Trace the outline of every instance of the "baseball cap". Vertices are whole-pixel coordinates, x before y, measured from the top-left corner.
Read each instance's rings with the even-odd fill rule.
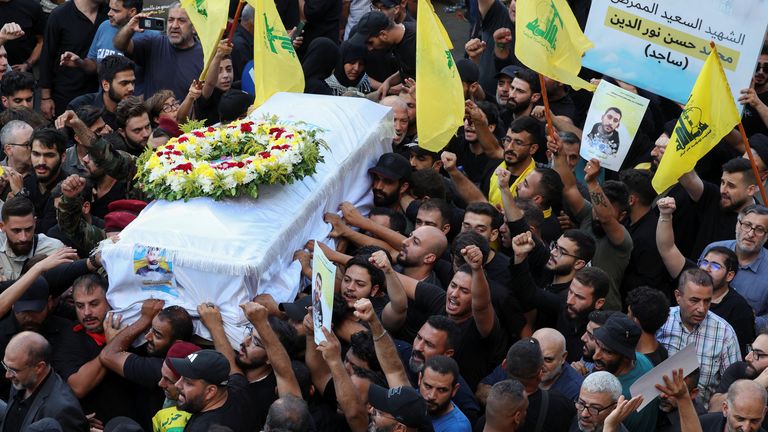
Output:
[[[768,165],[768,136],[764,134],[758,134],[752,135],[749,139],[749,144],[754,153],[758,155],[764,164]]]
[[[635,322],[626,315],[622,313],[615,313],[607,320],[605,324],[594,331],[594,337],[611,350],[633,360],[636,358],[635,353],[635,348],[641,336],[641,329]]]
[[[226,358],[220,353],[214,350],[206,349],[189,354],[185,357],[181,358],[171,358],[170,362],[173,368],[183,377],[193,379],[201,379],[209,383],[217,385],[226,385],[230,374],[230,365]]]
[[[198,346],[189,342],[178,340],[170,347],[166,355],[165,363],[171,370],[175,375],[180,375],[178,371],[174,367],[170,360],[176,358],[184,358],[190,354],[201,350],[202,349]]]
[[[391,180],[410,179],[410,174],[412,170],[410,163],[410,161],[400,154],[390,152],[380,156],[376,165],[368,170],[369,174],[377,174]]]
[[[456,66],[460,76],[461,82],[472,83],[479,81],[479,69],[477,65],[472,61],[468,59],[463,58],[456,61]]]
[[[377,5],[375,4],[380,4],[389,9],[389,8],[393,8],[399,5],[400,3],[394,0],[373,0],[371,4]]]
[[[502,68],[499,72],[495,74],[495,78],[498,79],[502,76],[506,76],[512,78],[516,77],[517,73],[523,69],[519,66],[515,65],[509,65]]]
[[[281,303],[278,305],[279,309],[286,313],[287,316],[292,320],[298,322],[302,322],[307,313],[306,307],[311,306],[312,300],[311,295],[307,295],[294,302],[290,303]]]
[[[350,43],[357,45],[367,45],[368,38],[369,38],[388,28],[390,22],[388,17],[383,12],[377,11],[371,11],[363,15],[358,22],[354,29],[354,34],[349,39]]]
[[[413,142],[404,145],[409,151],[417,156],[427,155],[435,158],[436,160],[439,156],[438,153],[420,147],[418,142],[418,138],[415,138]]]
[[[391,415],[399,422],[403,424],[407,427],[413,427],[428,431],[433,430],[431,420],[428,413],[426,403],[419,393],[415,388],[408,386],[403,386],[387,389],[375,384],[371,384],[368,391],[368,402],[376,409]]]
[[[43,310],[48,303],[49,295],[49,286],[46,280],[42,277],[37,277],[33,283],[13,305],[13,310],[16,312],[39,312]]]

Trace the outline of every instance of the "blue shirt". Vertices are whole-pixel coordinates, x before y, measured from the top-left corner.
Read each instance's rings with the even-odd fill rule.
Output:
[[[744,266],[740,265],[735,277],[730,284],[736,291],[744,297],[755,312],[755,327],[758,334],[764,330],[768,329],[768,252],[763,248],[761,248],[757,258],[749,264]],[[736,240],[727,240],[710,243],[705,249],[700,258],[703,258],[710,249],[716,246],[723,246],[735,251],[736,245]]]
[[[447,413],[440,417],[432,417],[432,425],[435,432],[470,432],[472,429],[469,421],[467,418],[456,405],[451,402],[453,409]]]
[[[168,89],[173,92],[177,100],[182,101],[185,97],[193,80],[197,79],[203,70],[203,51],[200,42],[196,41],[192,47],[185,49],[178,49],[172,45],[165,34],[154,34],[139,40],[134,40],[132,58],[137,64],[145,68],[145,88],[144,92],[145,98],[149,98],[159,90]]]
[[[640,412],[634,411],[623,421],[623,425],[630,431],[651,431],[655,430],[658,408],[658,398],[656,398],[644,408]],[[636,351],[635,367],[625,375],[617,376],[622,386],[622,393],[627,400],[631,399],[630,386],[644,374],[653,369],[653,365],[646,356]]]
[[[114,47],[113,40],[120,28],[114,27],[108,20],[101,23],[97,30],[86,57],[93,60],[98,64],[106,57],[110,55],[123,55],[122,51],[118,50]],[[136,79],[135,94],[142,94],[144,86],[143,79],[143,68],[137,66],[135,71]],[[159,32],[151,30],[145,30],[143,33],[135,32],[132,38],[134,42],[150,36],[152,34],[160,34]]]
[[[571,366],[567,362],[562,365],[562,371],[550,389],[550,390],[554,390],[562,394],[571,400],[576,400],[579,394],[581,385],[584,379],[584,377]]]

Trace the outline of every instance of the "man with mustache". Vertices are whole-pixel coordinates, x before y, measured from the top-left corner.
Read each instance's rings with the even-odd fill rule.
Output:
[[[726,369],[741,358],[738,341],[734,330],[727,322],[709,310],[713,294],[713,282],[711,277],[705,270],[696,268],[686,270],[680,275],[678,288],[674,293],[679,306],[671,308],[667,321],[656,334],[656,338],[667,350],[670,357],[691,343],[696,343],[697,356],[700,366],[700,375],[699,386],[704,400],[708,400]]]
[[[408,193],[410,185],[410,177],[412,169],[408,159],[396,153],[385,153],[379,159],[376,165],[368,170],[372,178],[372,189],[374,205],[377,207],[387,207],[399,212],[404,213],[400,201],[401,197]]]
[[[7,280],[17,279],[21,274],[24,264],[36,254],[50,254],[64,247],[63,243],[56,239],[51,238],[43,234],[35,234],[37,223],[34,204],[27,198],[19,196],[8,199],[4,204],[0,216],[3,220],[0,224],[0,265],[2,276]]]
[[[444,356],[434,356],[427,361],[419,377],[418,389],[427,406],[427,410],[430,416],[435,432],[447,432],[451,431],[462,432],[468,432],[472,430],[469,420],[451,400],[455,396],[459,386],[458,380],[459,374],[459,367],[452,358]]]
[[[529,69],[514,65],[503,67],[503,69],[496,75],[497,80],[496,101],[500,108],[501,112],[501,118],[505,124],[510,124],[517,119],[530,116],[533,108],[541,98],[541,89],[539,77],[537,73]]]
[[[598,146],[605,155],[612,155],[618,152],[619,146],[619,135],[618,130],[622,114],[619,108],[613,107],[609,107],[605,112],[601,118],[601,122],[595,124],[590,132],[586,137],[592,141],[592,146]]]
[[[768,106],[765,105],[768,100],[768,47],[763,47],[757,61],[756,69],[753,77],[754,87],[745,88],[740,91],[741,95],[738,100],[744,107],[743,119],[742,120],[747,136],[751,136],[756,133],[768,133]]]
[[[112,130],[118,130],[116,115],[117,105],[125,98],[134,94],[136,79],[134,62],[124,56],[115,54],[106,57],[99,63],[98,76],[100,87],[98,92],[81,95],[70,102],[66,109],[76,111],[82,107],[88,105],[105,109],[101,117]]]
[[[768,387],[768,351],[768,334],[761,334],[756,337],[750,346],[751,350],[744,359],[744,361],[739,361],[732,364],[726,369],[714,393],[709,401],[710,411],[719,413],[722,408],[722,402],[724,401],[729,388],[734,382],[743,379],[751,380],[760,385],[764,388]]]

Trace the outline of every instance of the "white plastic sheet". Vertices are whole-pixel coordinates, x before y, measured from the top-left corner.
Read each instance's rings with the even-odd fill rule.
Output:
[[[330,147],[322,151],[325,161],[318,165],[316,174],[294,184],[261,187],[259,199],[244,198],[218,202],[205,198],[174,202],[154,201],[120,235],[120,241],[115,244],[104,242],[102,257],[110,279],[108,300],[114,309],[123,314],[123,322],[131,323],[137,318],[143,299],[162,298],[167,304],[182,305],[195,317],[198,303],[213,302],[221,308],[228,337],[235,346],[240,343],[245,320],[238,305],[261,293],[270,293],[278,302],[289,301],[299,292],[300,266],[292,260],[293,251],[301,248],[309,238],[327,238],[331,226],[322,221],[323,212],[336,212],[341,201],[349,201],[364,209],[371,207],[370,178],[366,172],[389,147],[394,134],[392,115],[388,108],[364,99],[281,93],[275,95],[250,116],[256,120],[265,114],[276,115],[287,121],[302,121],[325,130],[321,136]],[[172,272],[173,284],[154,284],[136,270],[141,263],[134,254],[142,246],[162,248]],[[204,337],[210,337],[204,327],[196,321],[195,332]]]

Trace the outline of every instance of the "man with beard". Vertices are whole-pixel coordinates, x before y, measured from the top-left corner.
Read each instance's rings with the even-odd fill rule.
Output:
[[[0,143],[7,158],[1,163],[5,169],[9,168],[23,177],[28,175],[32,171],[30,154],[31,148],[31,139],[34,129],[28,124],[20,120],[10,120],[0,131]],[[9,186],[4,187],[6,196],[9,190]]]
[[[680,275],[678,289],[674,292],[679,306],[671,308],[667,321],[656,334],[657,340],[664,345],[671,357],[691,343],[695,343],[700,370],[699,385],[703,400],[708,400],[728,366],[740,360],[738,340],[732,326],[709,310],[713,295],[713,280],[707,272],[698,268],[686,270]]]
[[[725,371],[709,402],[709,405],[712,412],[721,411],[721,405],[731,385],[738,380],[745,379],[752,380],[763,387],[768,388],[768,369],[768,334],[760,334],[754,340],[751,345],[751,350],[744,359],[744,361],[739,361],[730,365]]]
[[[406,372],[410,381],[415,387],[418,383],[419,374],[424,370],[427,361],[436,356],[440,356],[453,358],[456,347],[460,344],[461,334],[460,330],[456,323],[449,318],[441,315],[434,315],[429,317],[418,332],[410,349],[410,357],[408,353],[409,349],[400,349],[399,353],[403,364],[407,365]],[[458,375],[457,379],[458,389],[451,399],[456,405],[472,423],[481,414],[479,405],[471,389],[462,376]]]
[[[536,167],[533,171],[529,172],[522,181],[517,183],[517,197],[521,199],[532,200],[542,212],[544,216],[544,221],[539,232],[544,242],[550,242],[556,240],[562,232],[557,216],[562,207],[562,199],[563,184],[556,171],[548,167]],[[505,183],[498,185],[502,191],[508,188],[509,171],[500,170],[496,173],[500,181]],[[508,199],[511,204],[515,203],[515,199]]]
[[[596,350],[594,335],[594,331],[606,323],[610,316],[617,312],[613,311],[595,310],[588,314],[588,322],[584,333],[581,338],[583,344],[582,353],[582,357],[577,361],[571,363],[572,367],[583,376],[586,376],[593,371],[594,367],[593,357]]]
[[[67,385],[51,366],[51,346],[41,335],[32,332],[24,331],[13,337],[7,347],[2,363],[13,385],[6,414],[0,426],[3,431],[13,432],[31,430],[31,423],[47,417],[56,419],[62,430],[71,431],[89,431],[88,422],[77,400]]]
[[[407,148],[403,145],[408,141],[405,141],[406,134],[408,133],[409,122],[408,107],[405,101],[397,96],[387,96],[379,102],[382,105],[392,108],[394,116],[394,123],[395,135],[392,142],[392,150],[400,154],[407,152]]]
[[[565,340],[562,334],[556,330],[551,328],[541,328],[533,333],[532,338],[537,340],[540,345],[544,359],[542,380],[540,386],[542,389],[549,390],[551,389],[557,391],[572,400],[576,400],[583,378],[580,374],[573,369],[566,361],[567,354]]]
[[[617,153],[619,149],[619,135],[618,130],[622,114],[618,108],[614,107],[610,107],[605,112],[601,118],[601,122],[595,124],[590,132],[586,137],[591,140],[592,145],[598,147],[605,155],[613,155]]]
[[[498,81],[496,96],[496,101],[500,108],[501,112],[501,118],[504,124],[510,124],[515,120],[524,117],[530,116],[534,106],[538,103],[541,98],[541,89],[539,77],[537,73],[531,70],[517,66],[507,66],[495,75]]]
[[[395,270],[417,280],[436,285],[443,286],[433,269],[440,258],[445,252],[448,246],[447,238],[441,230],[435,227],[429,226],[422,226],[414,230],[409,237],[403,240],[400,250],[396,258],[397,264]]]
[[[594,331],[596,349],[593,358],[596,371],[606,371],[617,377],[621,384],[623,396],[627,399],[631,399],[630,387],[639,378],[654,367],[651,363],[643,354],[636,353],[635,348],[642,332],[640,327],[628,317],[622,313],[616,313],[610,317],[604,325]],[[623,423],[627,429],[641,431],[652,430],[656,423],[659,400],[655,399],[638,412],[634,412],[625,419]]]
[[[434,356],[427,360],[421,373],[420,373],[418,386],[419,392],[426,402],[428,412],[431,418],[434,432],[468,432],[472,430],[469,420],[451,400],[455,396],[459,386],[458,380],[459,374],[459,367],[451,357],[440,356]]]
[[[90,178],[90,173],[85,164],[84,160],[88,154],[88,148],[81,142],[81,138],[78,134],[74,134],[74,146],[67,148],[65,161],[62,168],[66,176],[76,174],[86,178]],[[99,137],[104,137],[113,133],[112,127],[106,124],[102,117],[106,114],[106,109],[87,105],[78,109],[75,114],[92,133]],[[66,117],[71,111],[66,111],[57,121],[56,125],[60,125],[64,128],[63,122]]]
[[[130,389],[130,384],[113,372],[105,368],[99,359],[99,353],[106,343],[106,337],[103,324],[110,307],[106,299],[107,281],[96,274],[88,274],[76,279],[72,286],[72,292],[78,323],[71,331],[63,332],[62,342],[54,354],[54,362],[61,377],[68,383],[76,397],[80,400],[83,410],[89,414],[94,413],[96,418],[105,423],[117,416],[135,417],[134,405],[128,396]]]
[[[36,218],[35,232],[40,233],[47,232],[56,222],[55,206],[51,194],[52,189],[66,177],[61,168],[66,156],[65,154],[67,139],[63,133],[53,128],[36,129],[31,138],[31,162],[34,170],[32,174],[24,178],[21,189],[17,189],[18,185],[11,184],[11,192],[16,196],[23,196],[29,198],[34,206],[34,214]]]
[[[162,379],[157,383],[164,393],[167,407],[160,410],[152,417],[153,431],[171,432],[183,429],[191,416],[189,412],[179,410],[177,405],[179,398],[179,391],[174,384],[181,378],[178,371],[171,365],[171,359],[177,359],[184,358],[190,354],[200,351],[200,347],[192,343],[181,341],[176,341],[169,349],[161,370]]]
[[[170,306],[163,309],[164,301],[156,299],[148,299],[143,302],[139,318],[131,325],[121,328],[121,318],[112,312],[108,312],[104,327],[108,342],[99,354],[102,364],[108,369],[136,384],[137,409],[142,411],[136,419],[146,430],[151,423],[151,418],[162,406],[164,398],[157,384],[162,377],[161,372],[163,361],[170,347],[178,340],[189,340],[193,334],[193,324],[190,315],[184,308],[177,306]],[[143,334],[146,342],[144,349],[147,355],[141,355],[128,351],[132,343]]]
[[[499,235],[499,230],[504,221],[504,216],[493,206],[486,202],[475,202],[470,204],[466,207],[461,227],[461,233],[473,232],[484,238],[489,246],[497,242]],[[511,285],[512,281],[509,276],[509,264],[510,258],[502,252],[497,252],[490,247],[484,264],[488,278],[505,286]],[[456,239],[453,240],[455,245]]]
[[[36,228],[35,208],[32,201],[24,197],[14,197],[5,202],[0,213],[2,217],[0,240],[3,244],[0,255],[0,265],[2,269],[2,276],[7,280],[18,279],[26,262],[36,254],[44,254],[49,255],[65,246],[58,240],[50,238],[43,234],[35,234]]]
[[[194,36],[194,27],[185,11],[178,2],[169,5],[166,26],[166,34],[154,34],[141,39],[133,39],[133,34],[145,32],[139,26],[141,19],[149,18],[147,14],[140,13],[133,16],[114,37],[115,49],[122,51],[144,69],[145,85],[144,97],[149,98],[161,89],[169,89],[173,91],[177,100],[183,100],[193,80],[197,79],[203,68],[203,52],[201,44]]]
[[[583,346],[582,337],[585,332],[589,313],[603,308],[609,290],[610,280],[606,272],[596,267],[583,267],[584,262],[579,270],[571,269],[573,275],[568,286],[566,295],[551,293],[536,287],[530,272],[528,258],[535,245],[532,235],[529,231],[514,237],[512,243],[514,254],[514,259],[511,263],[510,268],[511,275],[516,284],[516,292],[522,304],[532,306],[547,314],[555,315],[558,319],[555,327],[566,339],[567,361],[578,361]]]
[[[407,133],[404,139],[404,143],[412,142],[417,139],[416,105],[415,86],[403,86],[398,95],[401,100],[406,103],[408,118],[409,120]]]
[[[622,432],[627,432],[627,428],[620,422],[622,418],[610,415],[617,410],[623,415],[628,412],[625,408],[617,406],[622,395],[622,384],[616,377],[606,371],[600,371],[589,375],[582,384],[575,404],[576,410],[576,416],[568,432],[600,432],[604,430],[612,430]]]
[[[631,235],[621,222],[627,214],[629,199],[629,194],[625,185],[617,181],[606,181],[602,188],[598,180],[600,169],[600,162],[596,159],[590,160],[585,167],[585,181],[588,186],[591,202],[586,200],[578,190],[575,176],[568,166],[563,152],[557,150],[555,157],[555,169],[559,173],[564,185],[563,194],[565,201],[574,215],[579,228],[594,235],[596,239],[596,249],[592,264],[606,271],[610,276],[611,282],[610,291],[606,300],[606,309],[621,310],[621,299],[619,291],[625,270],[629,262],[633,245]]]
[[[757,61],[757,65],[753,78],[754,86],[740,90],[741,95],[738,100],[744,107],[744,112],[742,121],[748,137],[758,133],[768,134],[768,106],[765,105],[768,103],[768,47],[763,46]]]
[[[401,197],[407,194],[410,184],[411,165],[408,159],[396,153],[384,153],[379,159],[376,165],[368,170],[372,177],[372,185],[373,199],[375,207],[387,207],[402,213],[405,213],[400,204]]]
[[[695,241],[690,252],[687,256],[699,256],[708,244],[722,240],[730,239],[737,222],[737,215],[743,208],[756,203],[754,198],[758,191],[758,185],[749,161],[739,156],[723,164],[720,186],[703,181],[695,171],[691,171],[680,177],[679,181],[689,196],[698,218]]]
[[[176,367],[182,377],[176,385],[181,394],[179,408],[193,414],[185,430],[198,431],[207,431],[206,426],[216,424],[227,425],[234,431],[242,431],[261,430],[265,422],[270,405],[279,397],[289,395],[301,397],[300,389],[292,368],[290,358],[270,323],[278,318],[269,318],[267,309],[260,304],[251,302],[240,305],[251,325],[246,326],[246,333],[237,353],[233,352],[232,347],[225,334],[220,309],[211,303],[198,305],[198,312],[203,323],[210,332],[216,349],[227,363],[227,374],[218,382],[229,380],[226,387],[218,386],[216,394],[224,390],[230,393],[223,404],[216,405],[212,402],[204,407],[199,405],[209,396],[210,389],[204,393],[200,392],[201,386],[196,377],[187,375],[177,365],[182,360],[172,360],[172,364]],[[216,382],[206,380],[205,388]],[[241,418],[229,418],[237,415]]]
[[[116,112],[117,130],[124,142],[124,146],[117,147],[116,150],[122,150],[129,154],[137,157],[141,155],[147,147],[147,143],[152,131],[149,115],[146,106],[140,98],[134,96],[130,96],[123,99],[118,105]]]
[[[768,252],[763,247],[768,239],[768,208],[761,205],[751,205],[742,209],[738,216],[735,232],[736,239],[711,243],[705,250],[705,254],[711,247],[722,246],[734,251],[738,259],[738,270],[734,278],[730,282],[731,287],[745,298],[754,311],[755,317],[755,328],[758,333],[764,331],[768,328],[768,290],[765,289],[768,276]],[[659,200],[666,204],[670,199],[663,200]]]
[[[488,101],[465,101],[465,107],[464,126],[456,136],[452,137],[445,150],[456,154],[458,165],[463,167],[463,173],[472,183],[479,184],[489,171],[495,168],[502,160],[504,156],[504,151],[497,137],[497,128],[501,127],[499,120],[499,111],[496,105]]]
[[[533,156],[538,151],[539,147],[546,145],[546,138],[542,124],[537,120],[528,116],[524,116],[511,123],[506,135],[501,142],[504,148],[504,161],[495,170],[505,169],[510,172],[509,188],[514,198],[517,194],[517,187],[536,166]],[[481,188],[490,203],[495,206],[502,205],[501,195],[496,172],[492,171],[483,180]]]
[[[125,98],[134,94],[136,80],[135,73],[135,64],[125,56],[115,54],[105,57],[99,65],[98,72],[100,87],[99,92],[85,94],[74,99],[68,104],[67,109],[75,111],[86,105],[102,108],[103,106],[104,111],[101,117],[112,130],[118,130],[116,114],[118,104]]]

